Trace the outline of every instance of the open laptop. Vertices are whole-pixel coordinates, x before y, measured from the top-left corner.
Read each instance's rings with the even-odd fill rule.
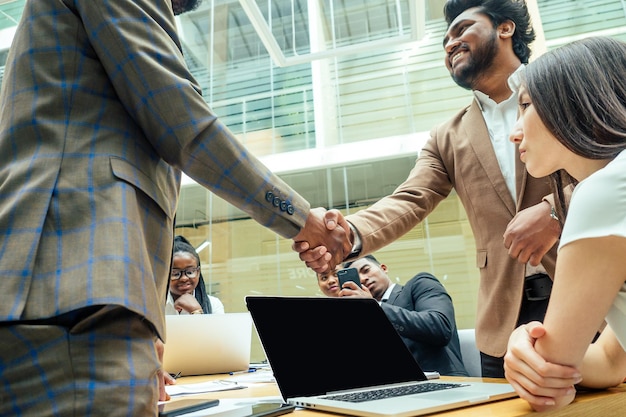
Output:
[[[249,369],[250,358],[252,327],[252,322],[249,312],[238,313],[183,315],[166,315],[166,341],[163,360],[164,368],[169,373],[176,374],[180,372],[180,376],[225,373]]]
[[[458,382],[428,379],[377,302],[371,299],[304,297],[279,297],[247,296],[246,303],[284,401],[301,407],[356,416],[375,417],[400,417],[417,416],[516,396],[512,386],[506,383]],[[430,386],[431,383],[440,390],[430,392],[354,402],[351,396],[383,387]]]

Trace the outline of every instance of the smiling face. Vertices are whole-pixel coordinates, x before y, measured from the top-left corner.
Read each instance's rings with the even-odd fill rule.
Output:
[[[338,282],[337,271],[342,268],[338,265],[335,270],[331,273],[327,273],[317,274],[318,285],[323,294],[329,297],[338,297],[341,289],[339,286],[339,280]]]
[[[477,84],[479,79],[487,76],[487,72],[494,63],[500,46],[498,42],[498,31],[493,25],[492,21],[485,14],[479,13],[479,8],[470,8],[458,16],[451,23],[444,37],[443,44],[446,54],[445,63],[454,81],[460,86],[467,89],[478,89]]]
[[[192,294],[199,282],[199,271],[192,279],[183,272],[178,279],[174,280],[170,278],[170,291],[174,299],[183,294]],[[197,259],[192,254],[185,252],[176,252],[173,257],[172,262],[172,271],[183,271],[189,268],[196,268],[198,265]]]
[[[538,178],[546,176],[564,167],[563,163],[567,155],[572,153],[566,147],[562,145],[548,129],[539,117],[526,88],[522,86],[519,91],[519,117],[514,127],[510,137],[511,141],[519,145],[520,157],[521,161],[525,163],[527,171],[534,177]]]

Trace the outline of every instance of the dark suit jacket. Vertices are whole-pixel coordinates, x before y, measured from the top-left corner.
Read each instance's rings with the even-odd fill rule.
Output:
[[[50,317],[87,306],[103,304],[121,305],[147,318],[163,336],[164,310],[173,242],[174,216],[177,205],[181,171],[284,237],[293,237],[304,223],[309,209],[309,204],[249,153],[211,111],[184,62],[170,0],[28,0],[9,53],[0,99],[0,322]]]
[[[402,236],[425,218],[454,188],[467,213],[476,243],[476,264],[480,272],[476,327],[477,346],[482,352],[499,357],[504,356],[509,336],[516,325],[523,293],[525,266],[510,257],[503,243],[503,233],[517,211],[539,203],[543,197],[551,193],[547,179],[536,179],[527,174],[522,163],[516,158],[516,177],[517,201],[513,200],[500,169],[480,108],[475,99],[470,106],[460,111],[448,121],[432,130],[430,140],[426,143],[406,181],[397,188],[392,195],[385,197],[369,208],[357,212],[346,217],[355,226],[362,238],[362,254],[372,253]],[[557,244],[541,262],[553,278]]]
[[[424,371],[437,371],[443,375],[468,375],[463,365],[452,300],[446,290],[433,275],[423,272],[410,279],[404,286],[396,284],[391,293],[389,299],[381,304],[383,310],[414,356]]]

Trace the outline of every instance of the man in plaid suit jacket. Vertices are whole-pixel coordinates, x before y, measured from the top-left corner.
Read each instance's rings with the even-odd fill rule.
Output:
[[[58,0],[27,0],[7,61],[1,93],[0,130],[0,330],[0,415],[28,416],[155,415],[160,392],[157,386],[159,362],[154,343],[164,332],[164,308],[173,242],[174,216],[178,198],[181,170],[283,237],[313,241],[319,237],[299,233],[304,223],[316,220],[307,202],[246,151],[209,109],[184,62],[173,15],[194,7],[196,0]],[[344,258],[341,235],[333,246],[339,260]]]

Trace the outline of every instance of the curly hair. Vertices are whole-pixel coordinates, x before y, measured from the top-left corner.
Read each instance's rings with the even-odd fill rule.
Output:
[[[502,23],[509,20],[515,23],[515,31],[512,37],[513,47],[513,51],[523,64],[528,63],[531,52],[529,45],[535,40],[536,35],[531,23],[531,19],[526,5],[525,0],[448,0],[444,6],[444,13],[445,19],[448,25],[462,13],[469,8],[478,8],[480,13],[482,13],[489,17],[495,29]]]

